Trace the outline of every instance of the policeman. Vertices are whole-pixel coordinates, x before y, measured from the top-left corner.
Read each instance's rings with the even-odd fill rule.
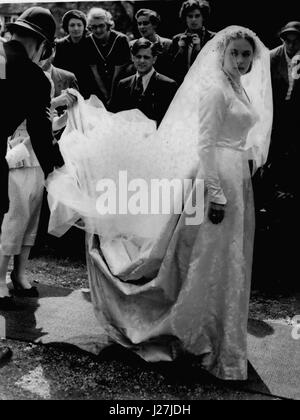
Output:
[[[50,115],[51,85],[38,63],[51,55],[55,35],[56,25],[55,21],[49,10],[41,7],[30,7],[13,23],[8,28],[12,35],[11,40],[5,43],[0,43],[0,89],[1,93],[0,108],[1,123],[0,128],[0,228],[4,214],[8,211],[9,204],[8,191],[8,167],[6,162],[7,140],[25,119],[26,120],[27,130],[35,153],[46,177],[58,166],[62,166],[64,162],[57,146],[53,143],[52,126]],[[10,310],[14,305],[13,298],[0,295],[0,310]],[[11,351],[7,348],[0,348],[0,360],[11,357]]]

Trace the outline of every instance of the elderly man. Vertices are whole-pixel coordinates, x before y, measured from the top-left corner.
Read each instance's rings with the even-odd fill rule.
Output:
[[[299,144],[300,86],[300,22],[290,22],[282,28],[279,34],[283,44],[271,51],[271,68],[274,110],[274,118],[270,151],[264,174],[266,203],[265,207],[270,217],[271,238],[270,242],[272,261],[276,261],[273,279],[279,284],[290,282],[291,286],[296,285],[296,279],[293,273],[293,267],[296,261],[295,249],[293,236],[295,232],[296,221],[295,217],[297,183],[298,177]]]
[[[203,47],[214,35],[214,33],[207,30],[205,26],[210,13],[210,4],[205,0],[188,0],[183,3],[180,12],[180,16],[186,27],[186,31],[175,36],[172,41],[171,51],[172,59],[173,78],[180,84],[181,84],[190,67]]]
[[[120,81],[113,94],[109,107],[112,112],[134,109],[138,109],[146,115],[150,119],[154,120],[159,125],[165,114],[176,92],[177,86],[175,81],[167,77],[156,72],[154,67],[157,57],[157,45],[152,43],[148,40],[141,38],[134,43],[132,47],[132,59],[137,73]]]
[[[94,83],[90,93],[96,94],[99,98],[106,105],[111,96],[113,85],[119,78],[122,71],[130,61],[130,51],[128,39],[125,34],[113,30],[114,24],[111,13],[101,8],[92,8],[87,15],[88,28],[92,32],[86,39],[86,52],[87,60],[94,77]]]

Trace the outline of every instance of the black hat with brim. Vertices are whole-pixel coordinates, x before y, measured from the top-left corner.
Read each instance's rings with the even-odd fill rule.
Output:
[[[54,18],[49,10],[41,7],[32,7],[23,12],[19,18],[14,22],[8,25],[8,30],[13,32],[14,28],[20,27],[28,30],[38,35],[48,42],[48,43],[53,45],[55,37],[56,25]]]
[[[292,22],[290,22],[282,28],[279,34],[279,35],[282,39],[284,36],[285,35],[289,33],[295,33],[299,35],[300,37],[300,22],[296,21]]]

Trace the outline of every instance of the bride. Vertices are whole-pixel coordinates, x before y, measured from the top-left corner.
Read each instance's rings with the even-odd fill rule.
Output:
[[[184,351],[200,356],[203,368],[219,378],[227,380],[243,380],[247,378],[247,326],[254,232],[254,209],[250,168],[253,172],[265,162],[268,152],[272,119],[272,100],[268,50],[253,32],[245,28],[233,26],[221,31],[203,48],[178,91],[160,127],[156,131],[155,124],[136,110],[112,114],[93,98],[86,102],[79,96],[78,103],[69,113],[68,125],[59,143],[66,165],[49,176],[47,185],[51,211],[50,232],[61,236],[71,225],[76,224],[87,231],[87,262],[92,299],[96,316],[106,334],[105,343],[99,343],[98,350],[112,343],[118,343],[132,350],[148,361],[171,361]],[[145,189],[154,180],[192,180],[191,188],[171,193],[171,188],[164,199],[174,200],[168,212],[147,212],[141,202],[147,193]],[[125,211],[121,197],[128,185],[128,192],[139,190],[140,194],[131,194],[130,201],[135,203],[135,212]],[[191,220],[191,208],[203,215]],[[127,185],[120,182],[120,173],[126,176]],[[204,180],[203,197],[201,193],[200,181]]]

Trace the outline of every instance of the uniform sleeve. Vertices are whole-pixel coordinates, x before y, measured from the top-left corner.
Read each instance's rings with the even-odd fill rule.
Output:
[[[208,189],[209,201],[219,204],[226,204],[227,200],[223,191],[218,172],[218,163],[216,157],[216,145],[224,120],[227,107],[224,95],[220,88],[213,88],[209,90],[201,102],[199,120],[199,140],[198,147],[201,164],[204,170],[205,183]]]
[[[32,146],[39,162],[46,176],[53,171],[54,167],[63,165],[63,159],[60,153],[57,145],[53,145],[54,138],[52,132],[52,124],[50,112],[50,94],[51,86],[49,81],[43,73],[37,72],[36,76],[35,87],[34,94],[32,94],[30,104],[26,118],[27,122],[27,130],[31,140]]]

